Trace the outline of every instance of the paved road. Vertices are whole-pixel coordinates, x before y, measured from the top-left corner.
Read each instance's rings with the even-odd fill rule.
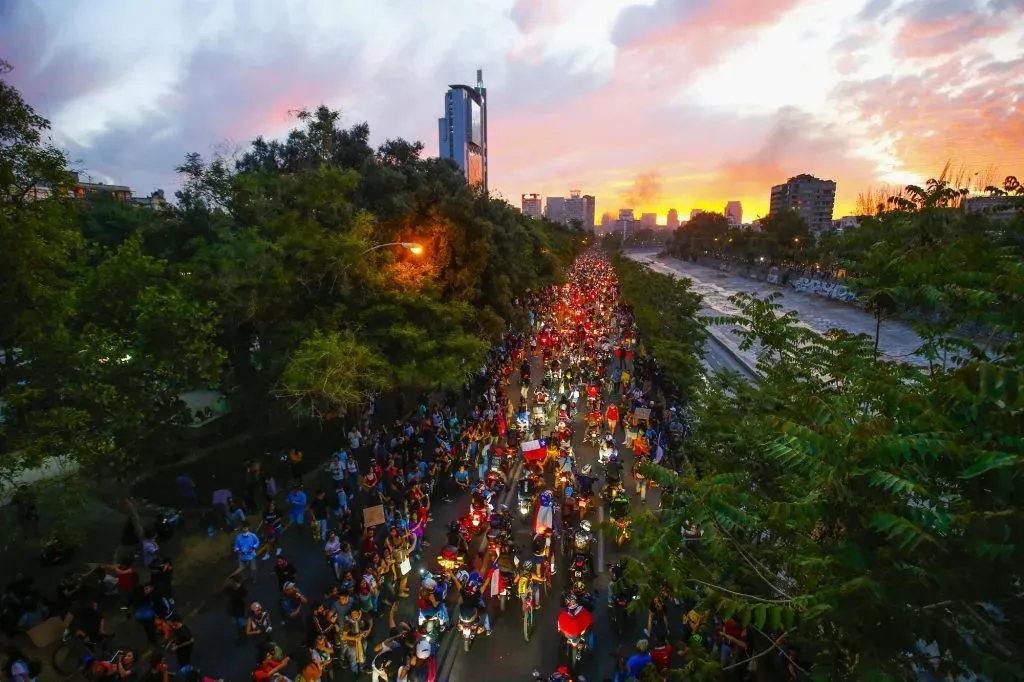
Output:
[[[778,301],[784,311],[794,311],[802,324],[820,333],[836,328],[856,334],[865,334],[873,339],[875,332],[875,318],[859,306],[836,302],[820,296],[798,292],[788,287],[783,288],[697,263],[668,258],[656,260],[657,252],[636,252],[627,255],[632,259],[648,264],[657,271],[689,278],[693,281],[693,289],[704,297],[704,304],[718,315],[728,315],[736,312],[736,307],[727,299],[738,292],[748,292],[762,297],[774,293],[784,293]],[[913,353],[924,342],[909,324],[895,320],[883,321],[879,345],[882,353],[891,358],[915,364],[927,364],[925,360]]]
[[[727,370],[741,375],[749,381],[754,381],[757,377],[756,371],[714,335],[708,334],[703,361],[704,365],[713,372],[723,371]]]
[[[463,653],[460,636],[452,631],[446,635],[439,652],[440,680],[463,682],[491,677],[499,679],[531,679],[532,670],[552,671],[560,661],[561,641],[556,628],[557,608],[550,602],[543,605],[531,643],[523,641],[518,601],[512,600],[504,613],[499,612],[496,601],[491,607],[494,634],[488,638],[477,638],[470,653]],[[249,679],[254,663],[256,645],[251,643],[237,644],[235,629],[225,609],[214,608],[190,618],[189,622],[199,641],[193,661],[205,674],[234,682]],[[613,665],[612,652],[621,643],[629,649],[640,635],[638,625],[621,640],[613,639],[605,607],[607,576],[604,564],[616,561],[619,556],[612,543],[600,538],[598,548],[598,566],[602,573],[594,583],[599,595],[595,611],[597,654],[587,665],[589,678],[597,679],[611,676]],[[316,601],[332,583],[332,577],[321,550],[306,528],[291,528],[283,536],[280,543],[284,554],[300,570],[298,584],[311,601]],[[438,505],[433,511],[434,520],[428,530],[427,538],[431,545],[424,553],[424,562],[414,565],[414,575],[423,567],[434,568],[437,551],[444,544],[445,527],[468,509],[469,500],[464,495],[451,503]],[[250,597],[277,611],[278,590],[272,568],[274,561],[260,561],[257,583],[250,588]],[[596,463],[596,450],[581,443],[585,428],[579,415],[574,446],[579,464]],[[288,646],[298,646],[304,631],[282,626],[276,634]],[[399,619],[412,623],[416,617],[413,599],[400,600]],[[525,549],[532,535],[527,527],[518,525],[516,541]],[[559,592],[565,585],[565,570],[560,566],[553,583]],[[654,490],[649,496],[649,504],[656,509],[659,495]],[[381,617],[376,624],[377,632],[383,633],[387,622]],[[604,520],[604,509],[590,515],[591,520]],[[627,470],[633,456],[625,455]],[[542,373],[534,370],[534,378]]]

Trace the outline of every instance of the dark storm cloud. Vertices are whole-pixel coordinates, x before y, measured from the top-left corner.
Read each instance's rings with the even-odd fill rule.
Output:
[[[30,0],[0,0],[0,58],[9,62],[15,68],[6,78],[39,113],[52,117],[63,105],[110,83],[114,74],[112,69],[73,46],[57,47],[54,43],[54,33],[41,8]]]
[[[635,5],[627,7],[620,12],[612,29],[611,37],[612,43],[619,47],[641,42],[647,37],[659,30],[671,25],[677,24],[699,13],[714,4],[714,0],[657,0],[654,5],[648,7]]]

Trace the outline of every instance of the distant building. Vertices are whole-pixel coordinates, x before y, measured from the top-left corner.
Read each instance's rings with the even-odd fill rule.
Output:
[[[839,219],[832,220],[831,231],[837,234],[843,234],[846,230],[858,228],[861,220],[861,216],[846,216]]]
[[[699,215],[700,215],[706,212],[702,209],[693,209],[690,213],[690,220],[692,220]]]
[[[592,230],[595,226],[596,204],[596,199],[594,195],[583,195],[583,212],[584,216],[583,221],[585,229]]]
[[[541,195],[534,193],[523,194],[521,198],[521,209],[523,214],[535,218],[539,218],[543,215]]]
[[[566,221],[566,201],[564,197],[553,197],[549,196],[546,201],[545,216],[550,221],[564,224]]]
[[[75,198],[86,198],[99,195],[106,195],[121,201],[129,201],[132,197],[132,192],[129,186],[114,185],[110,185],[102,183],[82,182],[78,173],[72,172],[71,174],[74,184],[72,191]]]
[[[482,70],[477,70],[477,86],[459,85],[450,85],[445,97],[445,116],[438,120],[439,146],[439,157],[454,161],[463,172],[469,185],[481,188],[486,192],[488,187],[487,124],[487,95],[482,80]]]
[[[836,182],[829,180],[823,180],[807,174],[802,174],[790,178],[786,183],[772,187],[770,199],[770,214],[790,210],[804,218],[813,233],[828,231],[831,227],[836,193]]]
[[[676,209],[673,208],[668,211],[666,223],[667,228],[673,230],[679,227],[679,220],[678,213]]]
[[[134,206],[154,210],[164,210],[168,206],[163,189],[157,189],[152,194],[147,197],[132,197],[131,202]]]
[[[961,208],[965,213],[972,214],[982,213],[997,219],[1008,219],[1018,212],[1024,211],[1024,200],[1018,197],[996,196],[975,196],[962,199]]]
[[[741,201],[728,201],[724,210],[724,214],[730,225],[737,226],[741,225],[743,223],[742,218],[743,211]]]
[[[657,215],[654,213],[643,213],[640,218],[640,227],[653,229],[657,227]]]
[[[635,223],[634,210],[630,209],[620,209],[618,218],[613,225],[613,233],[620,235],[624,239],[633,232]]]

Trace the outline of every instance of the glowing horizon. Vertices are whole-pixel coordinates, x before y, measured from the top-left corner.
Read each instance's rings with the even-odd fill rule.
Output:
[[[368,121],[373,145],[395,137],[424,141],[424,155],[437,154],[436,123],[449,82],[472,82],[481,67],[489,95],[489,171],[492,192],[517,205],[523,192],[565,197],[573,187],[596,197],[596,216],[626,208],[657,213],[660,223],[673,206],[685,220],[693,208],[720,211],[730,199],[742,202],[745,222],[767,214],[770,187],[802,172],[837,181],[836,218],[853,213],[858,193],[883,184],[921,183],[939,173],[948,160],[969,170],[972,184],[1024,174],[1024,4],[988,0],[854,0],[839,4],[818,0],[525,0],[451,0],[448,13],[397,0],[366,4],[224,0],[212,11],[191,1],[157,0],[144,6],[124,0],[85,1],[69,6],[11,0],[0,26],[6,57],[16,69],[6,77],[53,126],[54,137],[96,179],[130,185],[137,194],[180,186],[173,170],[188,152],[232,154],[257,136],[279,138],[297,124],[293,111],[323,104],[342,110],[344,126]]]

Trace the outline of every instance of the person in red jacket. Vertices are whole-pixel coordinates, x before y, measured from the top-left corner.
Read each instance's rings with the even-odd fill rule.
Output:
[[[614,434],[616,431],[619,419],[619,413],[616,404],[610,402],[605,412],[605,417],[608,425],[608,429],[610,433]]]
[[[566,638],[579,637],[588,632],[587,641],[588,648],[593,649],[593,618],[590,612],[583,607],[576,596],[570,593],[567,597],[565,607],[559,615],[557,627],[560,634]]]

